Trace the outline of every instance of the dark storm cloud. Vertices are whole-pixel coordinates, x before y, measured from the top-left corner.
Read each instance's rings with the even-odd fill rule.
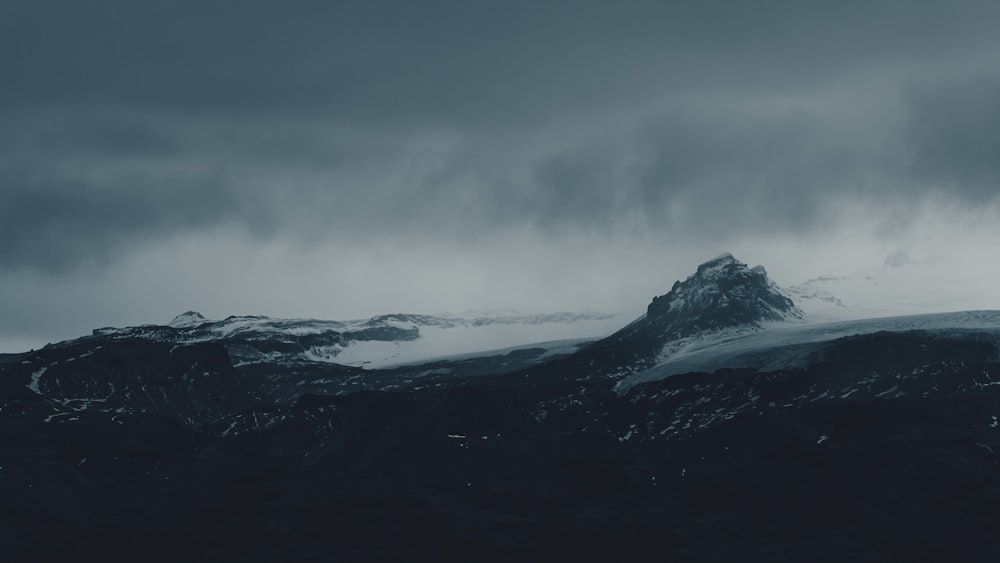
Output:
[[[591,146],[576,148],[558,153],[543,159],[534,166],[532,182],[535,188],[533,196],[525,199],[525,206],[517,212],[522,216],[535,216],[539,222],[538,226],[547,229],[564,230],[569,226],[576,226],[591,230],[603,230],[616,220],[621,210],[619,198],[628,187],[620,169],[621,163],[615,161],[620,155],[614,151],[606,151],[599,147]]]
[[[724,107],[698,115],[674,115],[655,120],[642,128],[637,140],[639,157],[636,167],[639,203],[653,222],[669,221],[671,208],[680,205],[680,227],[698,236],[728,237],[735,233],[807,232],[830,219],[828,201],[859,197],[892,162],[891,153],[887,154],[885,148],[863,140],[866,127],[859,123],[846,132],[839,128],[835,116],[820,110],[798,109],[793,105],[763,112],[752,110],[735,111]]]
[[[15,2],[5,10],[0,45],[7,86],[0,95],[7,103],[54,104],[102,103],[192,111],[327,111],[347,116],[456,120],[505,120],[577,104],[625,103],[658,96],[665,90],[701,89],[708,86],[765,89],[819,81],[866,62],[932,56],[966,45],[991,37],[997,9],[986,3],[894,2],[724,2],[484,1],[298,1],[279,6],[268,1],[210,2]]]
[[[981,75],[944,83],[924,84],[914,88],[909,92],[908,103],[909,115],[906,142],[914,182],[932,185],[978,204],[1000,197],[1000,70],[991,75]]]
[[[52,161],[69,157],[81,157],[104,158],[110,155],[116,157],[157,156],[162,157],[176,155],[184,150],[178,138],[170,131],[141,116],[88,112],[53,112],[26,114],[8,112],[1,115],[5,126],[0,138],[0,148],[5,161],[9,162],[21,157],[45,157]]]
[[[71,173],[47,172],[44,163],[0,167],[0,183],[3,187],[3,203],[0,210],[0,269],[27,267],[53,272],[60,272],[77,265],[102,263],[125,249],[138,247],[158,236],[181,230],[217,226],[234,206],[229,194],[215,189],[216,178],[164,170],[156,178],[140,172],[98,182]]]
[[[991,78],[957,81],[941,68],[969,68],[996,51],[1000,4],[980,2],[706,2],[481,2],[477,1],[381,2],[8,2],[0,9],[1,147],[0,267],[54,271],[114,256],[152,240],[231,223],[257,239],[421,236],[474,239],[502,228],[530,227],[548,236],[584,231],[649,230],[658,235],[724,238],[744,233],[802,234],[832,221],[830,201],[845,198],[892,202],[958,187],[970,203],[991,197],[998,180],[998,81]]]

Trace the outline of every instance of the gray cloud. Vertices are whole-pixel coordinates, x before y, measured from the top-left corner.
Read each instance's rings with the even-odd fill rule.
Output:
[[[1000,195],[1000,117],[1000,71],[990,75],[981,75],[943,84],[924,84],[911,90],[908,99],[909,118],[907,123],[906,142],[911,171],[915,182],[931,184],[943,190],[947,190],[976,204],[995,199]]]
[[[154,246],[198,234],[213,240],[224,229],[252,248],[281,243],[305,257],[332,247],[366,248],[378,242],[443,249],[453,241],[486,246],[504,236],[527,236],[539,247],[591,237],[621,245],[663,240],[721,251],[752,237],[795,239],[863,231],[889,238],[916,228],[921,205],[944,198],[961,211],[993,202],[1000,186],[1000,80],[993,64],[999,51],[1000,4],[981,2],[882,1],[808,2],[630,1],[309,1],[280,6],[270,1],[122,2],[7,2],[0,10],[0,232],[0,278],[27,271],[69,280],[86,269],[125,267]],[[450,250],[427,254],[446,265]],[[870,209],[863,217],[845,210],[851,206]]]
[[[250,0],[235,9],[230,2],[130,2],[124,1],[16,3],[6,9],[0,43],[8,86],[1,95],[6,103],[56,105],[110,104],[181,111],[240,113],[267,111],[314,114],[319,110],[341,117],[429,120],[469,123],[537,119],[558,108],[565,110],[654,99],[666,91],[703,91],[707,88],[767,91],[828,81],[859,66],[939,56],[991,41],[999,8],[982,2],[950,3],[908,1],[827,3],[779,1],[753,3],[633,1],[612,5],[602,1],[498,2],[438,0],[416,4],[405,1],[298,2],[281,8],[268,1]]]
[[[0,209],[0,236],[5,242],[0,248],[0,268],[28,267],[53,272],[62,272],[79,265],[98,264],[115,257],[120,250],[135,247],[158,235],[174,231],[212,226],[223,220],[233,207],[231,196],[213,187],[217,178],[184,171],[158,170],[154,177],[146,169],[133,173],[123,172],[118,176],[97,182],[81,173],[46,171],[43,164],[26,164],[22,166],[0,166],[0,182],[4,187],[4,204]]]

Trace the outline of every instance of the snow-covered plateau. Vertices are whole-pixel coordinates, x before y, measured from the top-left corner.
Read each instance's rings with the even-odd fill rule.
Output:
[[[624,319],[617,315],[592,312],[569,312],[538,314],[524,314],[513,311],[426,315],[416,314],[388,314],[360,320],[336,321],[309,319],[281,319],[262,316],[232,316],[222,320],[209,320],[197,312],[189,311],[176,317],[166,325],[97,329],[95,335],[121,338],[138,337],[182,344],[212,341],[229,341],[232,357],[242,363],[282,360],[289,361],[324,362],[375,369],[480,353],[507,352],[525,347],[543,347],[556,353],[580,342],[601,337],[622,325]]]

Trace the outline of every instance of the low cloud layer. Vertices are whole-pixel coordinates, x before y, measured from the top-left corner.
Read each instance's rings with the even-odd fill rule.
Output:
[[[154,322],[169,311],[216,303],[215,315],[252,312],[339,317],[407,309],[517,306],[534,309],[641,306],[699,260],[725,250],[745,249],[773,270],[799,276],[805,263],[854,268],[902,245],[926,245],[910,252],[941,252],[945,240],[964,248],[996,241],[992,224],[1000,190],[1000,39],[1000,6],[982,2],[626,2],[302,2],[280,7],[270,2],[10,2],[0,9],[0,238],[0,339],[21,342],[69,336],[103,322]]]

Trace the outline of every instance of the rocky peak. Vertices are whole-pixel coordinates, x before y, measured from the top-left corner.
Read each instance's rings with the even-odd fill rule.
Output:
[[[574,359],[588,369],[617,374],[644,369],[655,364],[667,348],[684,339],[724,329],[735,329],[739,331],[760,329],[763,322],[800,318],[804,314],[768,277],[765,269],[761,266],[749,267],[727,253],[701,264],[694,273],[684,280],[675,282],[668,293],[654,298],[647,308],[647,314],[619,331],[581,351]]]
[[[669,331],[673,337],[682,337],[704,330],[741,325],[755,325],[760,322],[796,318],[802,315],[791,299],[782,293],[768,277],[766,271],[762,266],[750,267],[726,253],[700,265],[696,272],[683,281],[676,282],[667,294],[655,297],[647,309],[647,319],[653,324]]]
[[[723,270],[737,266],[747,266],[735,259],[731,254],[727,252],[716,257],[699,265],[694,276],[711,277],[716,275]]]

